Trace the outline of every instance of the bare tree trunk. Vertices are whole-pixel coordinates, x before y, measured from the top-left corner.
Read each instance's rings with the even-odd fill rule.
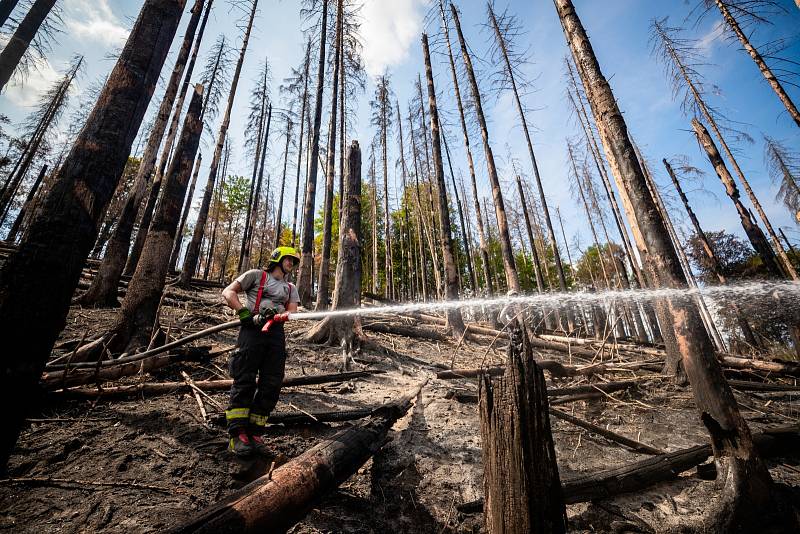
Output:
[[[747,529],[763,519],[763,511],[769,509],[772,481],[769,473],[755,450],[749,428],[739,412],[736,402],[713,353],[713,346],[702,328],[698,313],[693,305],[674,300],[668,304],[674,319],[675,332],[698,410],[711,438],[720,480],[723,485],[721,497],[710,511],[715,527],[724,530],[739,528]],[[645,179],[627,132],[627,127],[608,83],[603,75],[585,31],[570,0],[554,0],[567,42],[577,65],[610,163],[620,190],[625,190],[634,201],[636,220],[647,240],[648,250],[661,286],[686,287],[677,258],[647,187]]]
[[[721,0],[714,0],[726,24],[734,33],[741,43],[744,49],[752,59],[761,73],[772,88],[798,127],[800,127],[800,112],[759,52],[750,42],[749,38],[745,35],[738,22],[729,10],[727,3]]]
[[[422,33],[422,43],[425,65],[431,123],[432,149],[432,154],[434,173],[439,192],[438,199],[438,207],[441,232],[441,246],[446,278],[445,295],[447,300],[459,300],[459,278],[454,256],[449,209],[447,200],[441,146],[439,115],[437,105],[427,34]],[[456,339],[460,339],[465,328],[459,308],[449,308],[446,313],[447,317],[447,327],[452,330],[452,334]]]
[[[345,189],[342,195],[343,208],[339,229],[339,243],[336,267],[335,287],[332,305],[334,310],[356,308],[360,306],[361,298],[361,249],[361,152],[357,141],[353,141],[348,152],[346,172]],[[312,342],[344,346],[345,358],[343,367],[347,367],[349,356],[355,349],[354,342],[364,337],[361,329],[360,318],[352,316],[327,317],[310,330],[305,338]]]
[[[57,0],[35,0],[30,9],[0,54],[0,91],[2,91],[11,78],[19,63],[42,24],[55,4]]]
[[[275,237],[274,244],[276,248],[280,246],[282,231],[282,213],[284,193],[286,179],[286,175],[289,153],[289,149],[291,137],[292,123],[291,119],[287,119],[286,142],[284,157],[284,164],[281,183],[280,192],[277,204],[277,210],[275,222]]]
[[[388,130],[387,117],[390,104],[388,101],[388,95],[382,93],[381,112],[381,139],[383,176],[384,196],[384,229],[385,255],[384,267],[386,280],[385,291],[385,296],[392,301],[396,298],[394,285],[393,274],[392,242],[391,235],[389,204],[388,171],[388,138]]]
[[[96,238],[100,221],[119,180],[178,25],[185,0],[146,0],[124,48],[84,127],[59,171],[53,187],[44,200],[41,215],[35,219],[16,253],[7,260],[0,271],[0,317],[6,333],[6,341],[17,346],[26,346],[26,351],[13,351],[5,356],[0,377],[0,398],[4,405],[24,407],[9,413],[0,446],[0,472],[4,470],[29,408],[36,404],[34,396],[45,363],[66,320],[72,295],[87,257]],[[48,303],[31,307],[24,315],[19,312],[20,302]]]
[[[661,159],[673,183],[684,206],[697,236],[710,263],[712,272],[717,278],[721,284],[727,285],[727,278],[724,274],[723,266],[720,263],[711,244],[701,226],[671,166],[666,159]],[[733,303],[734,312],[738,323],[746,342],[755,348],[760,348],[760,344],[756,338],[749,324],[735,303]]]
[[[253,241],[258,220],[259,208],[263,177],[266,154],[271,126],[272,110],[271,102],[268,107],[266,128],[263,136],[263,140],[260,144],[259,168],[255,186],[255,196],[252,204],[252,208],[248,218],[249,222],[246,234],[246,240],[242,262],[242,266],[238,270],[240,271],[249,269],[252,263],[251,260]],[[254,179],[256,169],[254,167]]]
[[[516,181],[522,210],[526,226],[526,228],[532,251],[535,280],[538,293],[542,293],[544,289],[544,280],[542,276],[539,257],[536,248],[535,240],[527,207],[520,177],[516,176]]]
[[[308,105],[308,82],[310,62],[310,51],[311,43],[310,39],[307,45],[304,66],[304,86],[300,117],[300,126],[298,142],[298,151],[296,175],[296,182],[294,206],[293,212],[291,246],[295,248],[297,232],[297,221],[299,200],[300,182],[300,176],[302,164],[303,144],[305,133],[306,116]]]
[[[414,277],[418,274],[413,267],[413,238],[411,232],[409,213],[410,205],[409,207],[410,195],[407,190],[408,186],[408,171],[405,156],[402,122],[402,117],[400,112],[399,101],[396,101],[397,120],[402,182],[402,194],[400,198],[401,206],[403,209],[406,240],[406,262],[409,284],[407,297],[410,299],[414,295],[415,283]]]
[[[330,259],[332,239],[332,217],[334,193],[335,165],[336,161],[335,157],[337,122],[339,72],[343,50],[343,0],[337,0],[336,32],[334,62],[334,69],[332,77],[331,107],[327,151],[325,200],[323,214],[323,233],[322,246],[315,310],[323,310],[328,308],[330,269]]]
[[[248,201],[247,212],[237,268],[238,272],[249,269],[249,252],[254,223],[254,194],[256,190],[256,184],[261,154],[262,142],[266,143],[268,139],[264,139],[264,127],[265,113],[267,113],[266,91],[267,77],[267,71],[265,67],[264,76],[264,91],[261,96],[259,115],[259,120],[254,160]],[[269,107],[270,121],[272,108],[270,103]]]
[[[150,192],[137,235],[137,241],[145,237],[150,218],[147,214],[152,212],[158,193],[160,182],[160,176],[155,180],[151,181],[159,150],[178,92],[180,79],[184,72],[203,8],[203,0],[196,0],[191,12],[192,16],[187,27],[181,47],[157,114],[149,135],[147,144],[131,191],[127,197],[101,263],[89,289],[82,295],[80,301],[83,305],[104,307],[117,305],[117,288],[128,259],[132,233],[137,216],[150,182]],[[192,73],[187,71],[186,81]],[[138,261],[138,250],[135,255]]]
[[[328,1],[322,3],[322,12],[320,30],[320,49],[319,54],[314,118],[309,160],[309,172],[303,210],[302,245],[297,287],[302,305],[307,308],[311,308],[312,298],[312,278],[314,239],[314,213],[318,168],[320,132],[324,91],[327,31]]]
[[[501,248],[507,283],[510,290],[519,292],[520,288],[517,270],[515,265],[501,188],[491,146],[490,146],[488,129],[484,115],[481,96],[466,43],[462,32],[458,15],[455,5],[451,4],[451,11],[461,47],[462,57],[465,64],[469,80],[475,109],[482,136],[489,180],[491,186],[500,237]]]
[[[199,151],[195,163],[195,167],[186,197],[185,202],[176,235],[174,246],[170,257],[169,270],[173,272],[180,254],[182,243],[183,233],[188,216],[190,211],[196,184],[202,162],[202,154]]]
[[[230,148],[228,143],[225,143],[225,154],[223,159],[222,176],[217,187],[216,199],[216,207],[212,222],[212,232],[209,250],[203,275],[203,279],[207,280],[211,271],[214,258],[214,254],[216,243],[216,238],[220,220],[220,209],[224,187],[226,181],[227,171],[230,154]]]
[[[0,26],[4,25],[8,19],[11,13],[14,9],[18,3],[18,0],[0,0]]]
[[[23,221],[30,210],[32,203],[42,181],[47,171],[48,166],[45,163],[42,167],[34,183],[28,193],[26,199],[19,212],[6,238],[6,241],[12,242],[16,240],[16,236],[21,226]]]
[[[443,132],[442,137],[448,162],[454,197],[456,201],[459,217],[461,231],[469,276],[472,290],[477,292],[478,286],[476,275],[473,266],[471,254],[471,246],[468,238],[462,202],[458,192],[452,165],[452,162],[446,136]]]
[[[210,168],[206,188],[195,225],[194,232],[185,255],[183,266],[179,280],[179,284],[186,287],[189,283],[198,263],[200,256],[200,246],[203,238],[205,225],[207,219],[224,143],[230,123],[230,119],[240,76],[259,0],[252,0],[252,8],[244,35],[240,53],[230,88],[226,110],[220,128],[215,149]]]
[[[158,319],[158,312],[169,268],[169,254],[172,249],[184,199],[202,131],[201,115],[203,86],[197,84],[191,99],[180,138],[176,146],[175,153],[163,184],[163,192],[152,221],[140,261],[129,285],[121,309],[111,330],[110,349],[131,353],[149,344],[154,325]]]

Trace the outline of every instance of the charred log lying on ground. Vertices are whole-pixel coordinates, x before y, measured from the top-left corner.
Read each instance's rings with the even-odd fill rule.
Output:
[[[184,523],[174,528],[172,533],[215,533],[284,532],[303,517],[316,501],[348,478],[385,444],[387,432],[395,422],[407,412],[415,398],[420,394],[424,382],[411,393],[383,407],[368,420],[341,431],[310,449],[298,457],[253,482]]]

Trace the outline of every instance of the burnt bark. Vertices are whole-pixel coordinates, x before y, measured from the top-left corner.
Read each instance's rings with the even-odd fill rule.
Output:
[[[185,0],[146,0],[121,54],[82,130],[59,171],[52,189],[44,200],[41,215],[35,219],[16,253],[8,259],[0,272],[0,317],[7,333],[6,340],[16,346],[26,346],[26,351],[6,354],[0,376],[0,398],[4,405],[22,407],[9,413],[0,444],[0,471],[4,469],[23,423],[26,412],[33,405],[37,382],[55,341],[65,322],[73,292],[78,282],[82,268],[96,238],[103,215],[122,173],[132,144],[142,120],[178,25]],[[24,315],[19,312],[20,302],[48,303],[31,307]]]
[[[449,208],[447,200],[442,155],[439,116],[427,35],[422,33],[422,43],[426,75],[431,126],[432,150],[432,160],[435,180],[438,187],[438,212],[440,231],[440,244],[444,261],[445,281],[445,296],[447,300],[459,300],[459,278],[454,255]],[[447,329],[451,329],[454,337],[460,338],[465,328],[460,310],[456,308],[447,308]]]
[[[189,187],[187,192],[181,217],[176,233],[175,241],[170,258],[169,267],[170,271],[174,270],[181,250],[183,239],[183,233],[191,207],[197,180],[202,162],[202,154],[199,151],[195,163],[195,167]]]
[[[174,243],[183,203],[202,131],[201,115],[203,87],[199,84],[195,89],[188,109],[180,139],[177,143],[174,156],[164,180],[163,193],[148,231],[144,249],[136,270],[128,286],[126,296],[111,332],[110,350],[131,352],[148,345],[157,316],[169,268],[169,257]]]
[[[275,225],[275,234],[274,245],[276,248],[280,246],[282,234],[282,216],[284,195],[286,180],[286,175],[291,137],[291,132],[293,124],[290,118],[287,118],[286,143],[285,145],[283,170],[281,182],[280,191],[277,202]]]
[[[47,171],[48,167],[45,163],[42,167],[34,183],[28,193],[26,199],[8,233],[5,241],[13,242],[26,216],[31,209],[34,198],[38,190]]]
[[[326,53],[328,6],[328,1],[322,3],[322,12],[320,30],[318,66],[314,117],[309,159],[309,170],[303,210],[301,261],[299,269],[297,287],[302,305],[307,308],[311,308],[312,298],[312,278],[314,239],[314,212],[319,161],[319,147],[323,100],[324,96],[324,85]]]
[[[4,89],[42,24],[49,14],[57,0],[35,0],[33,4],[13,34],[0,54],[0,92]]]
[[[187,287],[198,265],[200,259],[201,245],[212,198],[225,139],[230,123],[230,118],[247,49],[258,4],[258,0],[252,0],[252,7],[244,34],[241,49],[230,88],[226,110],[220,127],[207,181],[206,187],[191,240],[187,248],[181,273],[178,284]]]
[[[517,329],[508,348],[508,362],[504,376],[494,380],[487,374],[482,375],[479,384],[480,433],[483,447],[485,510],[484,523],[489,534],[510,533],[566,533],[566,511],[563,499],[548,411],[547,390],[542,370],[535,363],[532,349],[523,332]]]
[[[4,25],[8,19],[11,13],[14,9],[18,3],[18,0],[0,0],[0,26]]]
[[[695,307],[689,303],[672,300],[667,303],[674,319],[675,333],[700,416],[710,434],[721,485],[720,497],[709,509],[711,522],[723,530],[754,527],[763,510],[769,510],[772,484],[770,474],[754,447],[750,430],[740,413],[730,388],[724,378],[719,364],[714,356],[711,341],[701,327],[701,320]],[[609,84],[603,75],[585,30],[570,0],[554,0],[566,39],[584,84],[609,162],[620,190],[626,192],[634,202],[635,223],[643,234],[659,285],[667,287],[686,287],[676,255],[646,184],[623,118]]]
[[[151,180],[159,149],[178,93],[180,80],[185,71],[203,7],[203,0],[196,0],[192,12],[174,67],[148,138],[147,144],[139,166],[138,172],[121,212],[98,271],[89,289],[79,298],[82,305],[89,306],[108,307],[117,305],[117,289],[121,276],[125,270],[131,244],[131,238],[136,220],[149,185],[149,193],[137,236],[137,241],[146,235],[151,213],[158,195],[160,180]],[[130,259],[138,259],[138,248],[135,246]],[[132,270],[125,274],[132,274]],[[135,267],[135,261],[131,264]]]

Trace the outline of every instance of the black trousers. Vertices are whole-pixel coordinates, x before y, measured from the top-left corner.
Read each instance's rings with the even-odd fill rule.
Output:
[[[226,413],[229,432],[237,432],[244,427],[264,427],[267,418],[277,403],[285,372],[286,352],[284,325],[276,322],[267,333],[261,332],[260,328],[244,327],[240,329],[236,347],[229,361],[229,371],[234,382],[230,392],[230,402]]]

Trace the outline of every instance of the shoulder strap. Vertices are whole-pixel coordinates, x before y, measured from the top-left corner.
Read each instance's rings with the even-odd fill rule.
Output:
[[[253,313],[258,314],[260,311],[260,305],[264,288],[267,278],[267,272],[264,270],[262,274]]]

